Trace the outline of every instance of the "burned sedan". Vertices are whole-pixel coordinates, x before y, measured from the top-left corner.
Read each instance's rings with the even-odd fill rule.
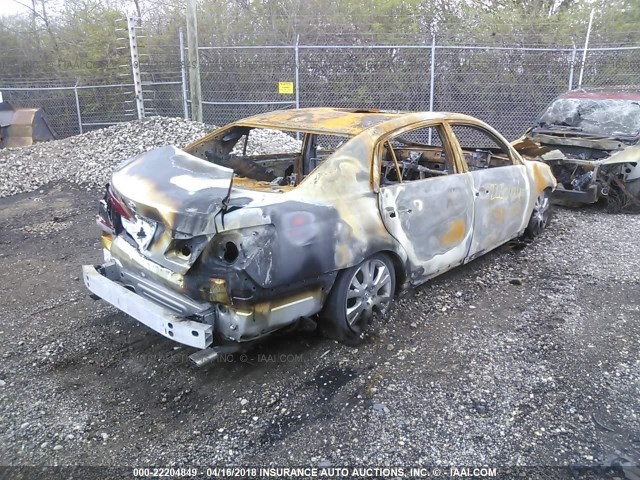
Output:
[[[191,356],[198,365],[214,358],[218,352],[240,350],[273,332],[312,319],[328,336],[350,344],[357,343],[374,318],[385,317],[395,294],[479,256],[518,236],[536,237],[546,225],[549,217],[549,197],[556,184],[548,165],[523,159],[497,131],[471,116],[445,113],[403,113],[322,108],[278,111],[250,117],[217,130],[182,150],[171,146],[154,149],[123,162],[114,172],[96,219],[102,229],[105,263],[83,266],[83,278],[90,291],[166,337],[201,350]],[[265,134],[265,128],[286,133],[287,144],[297,146],[295,151],[259,152],[252,147],[252,139]]]
[[[544,112],[534,127],[527,131],[524,137],[514,142],[515,148],[526,157],[536,157],[550,166],[558,182],[558,186],[552,198],[555,203],[571,206],[593,203],[604,199],[610,211],[627,211],[640,210],[640,87],[605,87],[570,91],[555,99]]]

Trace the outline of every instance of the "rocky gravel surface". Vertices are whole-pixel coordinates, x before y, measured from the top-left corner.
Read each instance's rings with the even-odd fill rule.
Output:
[[[396,302],[391,317],[357,348],[344,347],[313,332],[294,332],[276,337],[249,353],[224,356],[200,370],[187,360],[193,350],[176,345],[102,302],[90,300],[80,278],[80,265],[102,261],[94,215],[99,196],[113,166],[127,157],[167,143],[184,146],[214,128],[177,119],[152,118],[37,146],[0,151],[0,236],[0,465],[315,465],[500,465],[615,466],[617,478],[639,476],[640,442],[640,257],[635,251],[640,225],[639,216],[605,214],[599,207],[578,210],[558,209],[551,227],[531,245],[509,244],[429,282]],[[266,130],[250,138],[248,151],[255,154],[300,148],[295,138]]]
[[[113,167],[130,157],[163,145],[171,144],[181,148],[210,132],[216,127],[177,118],[163,117],[153,117],[148,119],[120,124],[60,140],[38,144],[28,147],[0,150],[0,197],[32,191],[50,182],[62,180],[88,188],[104,186],[110,177]],[[271,130],[264,129],[252,131],[246,152],[250,155],[269,153],[285,153],[291,151],[300,150],[300,142],[286,134]],[[239,145],[236,151],[242,150]]]
[[[631,465],[640,463],[640,267],[634,248],[640,226],[640,216],[608,215],[598,209],[558,210],[552,226],[534,244],[506,246],[430,282],[398,301],[389,321],[356,349],[321,338],[317,333],[294,332],[269,341],[248,354],[223,356],[215,363],[198,370],[186,360],[192,349],[179,347],[100,301],[90,300],[80,278],[80,264],[100,262],[100,250],[93,218],[98,191],[88,193],[69,184],[56,184],[31,194],[20,194],[0,200],[0,464],[199,465],[499,465],[619,466],[618,479],[633,474]]]

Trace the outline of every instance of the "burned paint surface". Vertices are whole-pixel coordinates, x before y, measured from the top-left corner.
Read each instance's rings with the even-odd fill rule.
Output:
[[[529,182],[526,167],[522,165],[515,165],[500,168],[479,170],[471,172],[475,187],[478,193],[475,204],[474,233],[470,251],[470,256],[475,257],[504,243],[504,238],[514,238],[525,228],[531,206],[539,194],[536,190],[535,176],[533,184]],[[534,188],[529,187],[534,184]]]
[[[213,218],[219,212],[231,186],[233,171],[190,155],[171,145],[154,149],[131,159],[118,167],[112,177],[111,184],[115,191],[129,202],[128,206],[137,213],[169,227],[173,230],[193,236],[215,233]]]
[[[404,246],[412,266],[412,279],[416,284],[463,262],[468,252],[471,241],[474,214],[473,181],[470,174],[466,173],[404,184],[393,185],[381,189],[381,209],[386,226],[399,243]]]
[[[483,128],[506,143],[495,130],[473,117],[448,113],[397,113],[335,109],[303,109],[273,112],[245,119],[226,126],[181,150],[169,146],[153,150],[123,163],[113,175],[111,186],[105,197],[101,226],[105,232],[109,271],[115,280],[172,309],[214,324],[216,334],[234,341],[250,341],[298,319],[319,312],[340,271],[356,265],[375,253],[384,253],[392,258],[399,284],[420,283],[522,233],[528,221],[534,201],[542,190],[556,186],[548,166],[524,160],[508,146],[512,166],[470,172],[447,123],[454,121]],[[236,143],[254,127],[299,131],[306,135],[329,133],[349,138],[312,171],[303,171],[305,162],[290,158],[296,166],[291,177],[264,181],[270,170],[241,162],[245,177],[222,165],[236,165],[239,157],[232,152]],[[398,178],[392,185],[381,178],[380,147],[390,136],[417,127],[440,126],[454,171],[414,181]]]

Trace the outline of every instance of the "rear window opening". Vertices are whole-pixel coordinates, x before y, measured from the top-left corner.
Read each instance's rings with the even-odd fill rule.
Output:
[[[347,137],[328,135],[297,131],[286,131],[244,126],[235,126],[218,134],[210,141],[197,146],[188,153],[234,170],[234,186],[257,190],[281,192],[290,190],[299,184],[303,179],[320,165],[338,148],[348,141]]]

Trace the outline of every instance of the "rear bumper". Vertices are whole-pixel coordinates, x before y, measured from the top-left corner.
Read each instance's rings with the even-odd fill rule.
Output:
[[[183,344],[197,348],[205,348],[213,343],[213,326],[187,319],[177,315],[171,310],[129,290],[120,284],[99,273],[93,265],[84,265],[82,269],[84,282],[87,288],[93,293],[122,311],[164,336]]]
[[[88,265],[83,266],[83,277],[86,287],[96,295],[162,335],[185,345],[203,349],[212,345],[215,341],[225,345],[252,341],[293,323],[300,318],[313,315],[321,309],[323,302],[323,291],[320,287],[294,295],[241,308],[219,303],[200,302],[156,284],[143,276],[124,269],[117,259],[113,259],[100,266]]]

